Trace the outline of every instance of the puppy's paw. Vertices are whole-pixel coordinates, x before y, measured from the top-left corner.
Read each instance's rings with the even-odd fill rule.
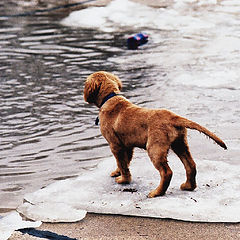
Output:
[[[120,176],[116,177],[115,181],[119,184],[129,184],[131,180],[131,177],[125,177]]]
[[[120,171],[117,169],[111,173],[110,176],[113,177],[117,177],[121,175]]]
[[[152,191],[148,194],[148,198],[153,198],[158,196],[162,196],[166,193],[161,191],[160,191],[157,189],[156,189]]]
[[[188,182],[181,184],[180,189],[186,191],[192,191],[196,188],[196,184],[192,184]]]

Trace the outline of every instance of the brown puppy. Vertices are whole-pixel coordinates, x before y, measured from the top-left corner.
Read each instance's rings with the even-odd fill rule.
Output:
[[[164,195],[170,183],[172,172],[168,164],[167,157],[170,148],[175,152],[182,162],[186,171],[186,182],[181,185],[181,189],[191,191],[196,188],[196,165],[190,153],[187,141],[187,132],[186,128],[195,129],[203,133],[212,139],[218,144],[225,149],[227,148],[224,142],[214,134],[205,128],[194,122],[179,116],[167,110],[163,109],[154,110],[140,107],[133,104],[119,94],[122,86],[122,84],[119,78],[108,72],[101,71],[92,74],[88,77],[85,83],[84,96],[85,101],[95,104],[100,109],[99,113],[100,127],[102,134],[108,142],[117,162],[117,169],[111,173],[111,177],[116,177],[116,182],[120,184],[131,182],[131,175],[129,169],[130,162],[132,158],[134,147],[146,149],[150,158],[156,169],[160,172],[161,180],[159,186],[154,190],[149,193],[148,197],[154,197]]]

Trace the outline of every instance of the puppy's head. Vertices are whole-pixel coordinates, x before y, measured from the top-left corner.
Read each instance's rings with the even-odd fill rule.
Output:
[[[86,102],[95,104],[98,107],[100,107],[103,100],[107,95],[113,92],[118,93],[119,93],[122,87],[122,84],[120,79],[116,76],[110,73],[102,71],[101,71],[93,73],[89,76],[88,77],[85,83],[84,94],[84,99]]]

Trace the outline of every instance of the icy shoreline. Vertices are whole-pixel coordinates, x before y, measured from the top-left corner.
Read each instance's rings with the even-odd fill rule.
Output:
[[[70,222],[78,220],[77,214],[81,216],[81,208],[89,212],[151,217],[162,218],[169,218],[188,221],[207,222],[240,222],[240,213],[239,204],[240,194],[238,190],[240,186],[238,171],[234,166],[221,162],[202,160],[197,161],[198,174],[197,179],[198,188],[192,192],[181,191],[179,187],[185,178],[185,173],[182,165],[177,157],[171,155],[169,161],[174,173],[173,179],[165,196],[153,199],[147,199],[147,193],[158,184],[159,179],[159,175],[143,152],[138,152],[131,166],[132,171],[133,181],[130,185],[118,185],[108,174],[114,169],[115,163],[113,158],[107,159],[100,163],[98,168],[75,179],[70,179],[54,183],[45,188],[25,196],[25,203],[18,208],[18,211],[34,221],[39,220],[47,222]],[[56,212],[52,209],[58,209]]]

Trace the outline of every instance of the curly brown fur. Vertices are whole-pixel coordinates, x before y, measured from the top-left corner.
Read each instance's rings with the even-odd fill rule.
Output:
[[[131,182],[131,176],[129,167],[133,154],[134,147],[146,149],[153,164],[160,174],[161,179],[158,187],[149,193],[148,197],[154,197],[164,195],[170,183],[172,175],[172,171],[169,166],[167,160],[168,152],[170,148],[175,152],[182,162],[186,171],[186,182],[181,185],[181,189],[191,191],[196,188],[196,165],[191,155],[187,141],[187,128],[198,130],[208,136],[225,149],[227,148],[224,142],[214,134],[199,124],[177,115],[165,109],[151,109],[143,108],[133,104],[122,96],[118,95],[113,97],[107,101],[101,106],[104,98],[113,92],[119,93],[122,86],[120,79],[111,73],[101,71],[92,74],[88,77],[85,83],[84,96],[85,101],[92,103],[100,108],[99,115],[101,133],[108,142],[112,152],[116,159],[117,165],[117,169],[111,173],[111,177],[116,177],[116,182],[121,184]]]

